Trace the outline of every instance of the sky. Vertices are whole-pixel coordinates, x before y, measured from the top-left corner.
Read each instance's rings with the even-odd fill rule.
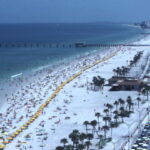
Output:
[[[119,22],[140,22],[144,20],[150,20],[150,0],[0,0],[0,23],[38,23],[65,22],[98,22],[102,21]]]

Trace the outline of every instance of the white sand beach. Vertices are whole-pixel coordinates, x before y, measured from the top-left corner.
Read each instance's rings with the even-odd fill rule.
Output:
[[[4,94],[6,96],[1,98],[4,102],[0,108],[0,137],[1,146],[6,144],[6,150],[45,150],[54,150],[58,145],[62,145],[59,139],[67,138],[69,133],[74,129],[78,129],[79,131],[84,132],[86,127],[82,124],[85,120],[92,121],[97,111],[104,115],[103,109],[106,103],[114,103],[114,101],[120,98],[125,99],[130,95],[134,101],[139,96],[137,91],[119,91],[117,92],[109,91],[110,87],[105,85],[103,90],[94,91],[89,88],[90,83],[92,82],[92,78],[99,75],[107,80],[114,75],[113,69],[123,66],[127,66],[138,51],[143,51],[143,55],[136,66],[132,68],[128,74],[138,78],[142,73],[140,68],[143,64],[146,68],[147,58],[150,54],[150,47],[116,47],[100,52],[95,52],[95,53],[81,58],[74,61],[69,64],[64,64],[53,71],[47,68],[42,71],[37,72],[29,79],[25,79],[20,83],[16,84],[15,86],[13,80],[10,86],[16,89]],[[131,125],[130,128],[130,133],[135,132],[135,137],[138,131],[137,128],[139,120],[139,111],[141,119],[146,120],[145,116],[147,103],[143,104],[138,110],[137,102],[135,101],[135,112],[129,118],[125,118],[125,122]],[[126,137],[128,134],[128,126],[124,123],[117,128],[113,129],[112,138],[115,143],[116,150],[120,150],[124,146],[128,139]],[[150,37],[148,36],[134,43],[136,44],[150,44]],[[103,150],[112,150],[114,149],[112,141],[103,148]],[[96,143],[96,139],[93,139],[91,148],[97,150]],[[101,124],[105,124],[101,118]],[[112,131],[108,131],[108,135],[110,135]],[[2,88],[0,92],[4,92]],[[140,98],[144,98],[142,94]],[[11,136],[12,140],[8,140]],[[54,91],[58,91],[58,94]],[[131,139],[130,146],[132,143]]]

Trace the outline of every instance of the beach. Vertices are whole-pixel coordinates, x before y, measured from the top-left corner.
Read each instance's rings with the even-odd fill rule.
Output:
[[[149,47],[117,47],[101,52],[98,51],[93,54],[88,54],[84,57],[80,57],[72,62],[60,65],[58,68],[53,70],[48,68],[35,72],[30,78],[31,79],[26,78],[22,80],[12,81],[9,83],[13,90],[3,95],[3,104],[0,108],[0,121],[1,135],[4,139],[4,141],[9,141],[7,137],[11,137],[15,132],[19,133],[16,136],[10,143],[6,144],[6,150],[27,149],[39,150],[43,148],[45,150],[54,150],[60,143],[60,139],[67,137],[70,132],[75,129],[82,131],[86,130],[82,123],[86,120],[91,121],[96,112],[103,114],[102,110],[105,104],[108,102],[112,103],[119,98],[125,99],[130,95],[134,100],[138,96],[138,92],[128,91],[123,91],[113,92],[109,91],[110,87],[104,85],[104,89],[96,92],[89,88],[93,77],[99,75],[103,77],[107,80],[114,75],[113,70],[114,68],[128,65],[129,61],[133,59],[134,55],[139,51],[143,51],[143,55],[137,66],[143,64],[147,65],[145,59],[149,54]],[[116,149],[120,149],[128,139],[122,138],[128,134],[128,127],[122,123],[118,128],[114,129],[112,137],[116,141]],[[136,112],[129,118],[125,119],[125,121],[132,125],[129,131],[133,131],[137,128],[138,120],[138,112]],[[148,36],[133,43],[144,44],[150,44],[150,37]],[[134,67],[130,73],[134,76],[140,76],[142,73],[140,69]],[[146,111],[145,109],[147,104],[143,104],[140,109],[141,113],[141,118],[145,115]],[[102,149],[109,150],[113,149],[112,143],[109,143]],[[92,148],[96,149],[94,138]],[[29,119],[36,117],[32,121]],[[17,131],[24,126],[25,128]],[[0,142],[4,142],[2,138]],[[30,120],[31,123],[26,123]],[[0,90],[4,93],[3,89]],[[111,134],[109,130],[108,134]]]

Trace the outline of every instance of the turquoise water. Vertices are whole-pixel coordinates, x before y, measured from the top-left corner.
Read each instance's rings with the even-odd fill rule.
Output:
[[[62,60],[66,60],[72,57],[82,55],[87,52],[91,52],[98,48],[80,48],[70,47],[67,45],[74,45],[75,42],[98,43],[118,43],[131,41],[140,36],[141,29],[136,28],[121,24],[107,23],[88,23],[84,24],[12,24],[0,25],[0,43],[2,43],[0,46],[0,80],[9,79],[11,75],[17,74],[22,72],[24,73],[28,71],[35,70],[43,66],[54,64]],[[12,42],[15,46],[16,44],[21,43],[26,46],[15,47],[17,46],[12,47],[8,46],[7,48],[2,46],[3,45],[11,44]],[[59,47],[54,46],[59,43]],[[38,44],[38,47],[33,45],[37,44]],[[30,47],[27,45],[32,45]],[[63,44],[65,46],[63,49]]]

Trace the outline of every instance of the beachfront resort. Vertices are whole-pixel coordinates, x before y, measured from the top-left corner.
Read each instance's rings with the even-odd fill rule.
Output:
[[[1,88],[1,92],[5,93],[4,98],[5,103],[1,106],[0,121],[0,149],[3,150],[85,150],[83,149],[92,150],[130,150],[143,150],[148,149],[149,145],[150,137],[149,131],[150,127],[149,122],[149,99],[150,87],[149,83],[150,75],[150,47],[120,47],[109,48],[107,51],[91,53],[82,58],[78,58],[70,63],[65,63],[56,69],[54,70],[47,68],[36,72],[29,78],[15,79],[10,81],[10,89],[17,89],[17,91],[6,91],[5,88]],[[147,36],[133,43],[137,44],[150,44],[150,37]]]

